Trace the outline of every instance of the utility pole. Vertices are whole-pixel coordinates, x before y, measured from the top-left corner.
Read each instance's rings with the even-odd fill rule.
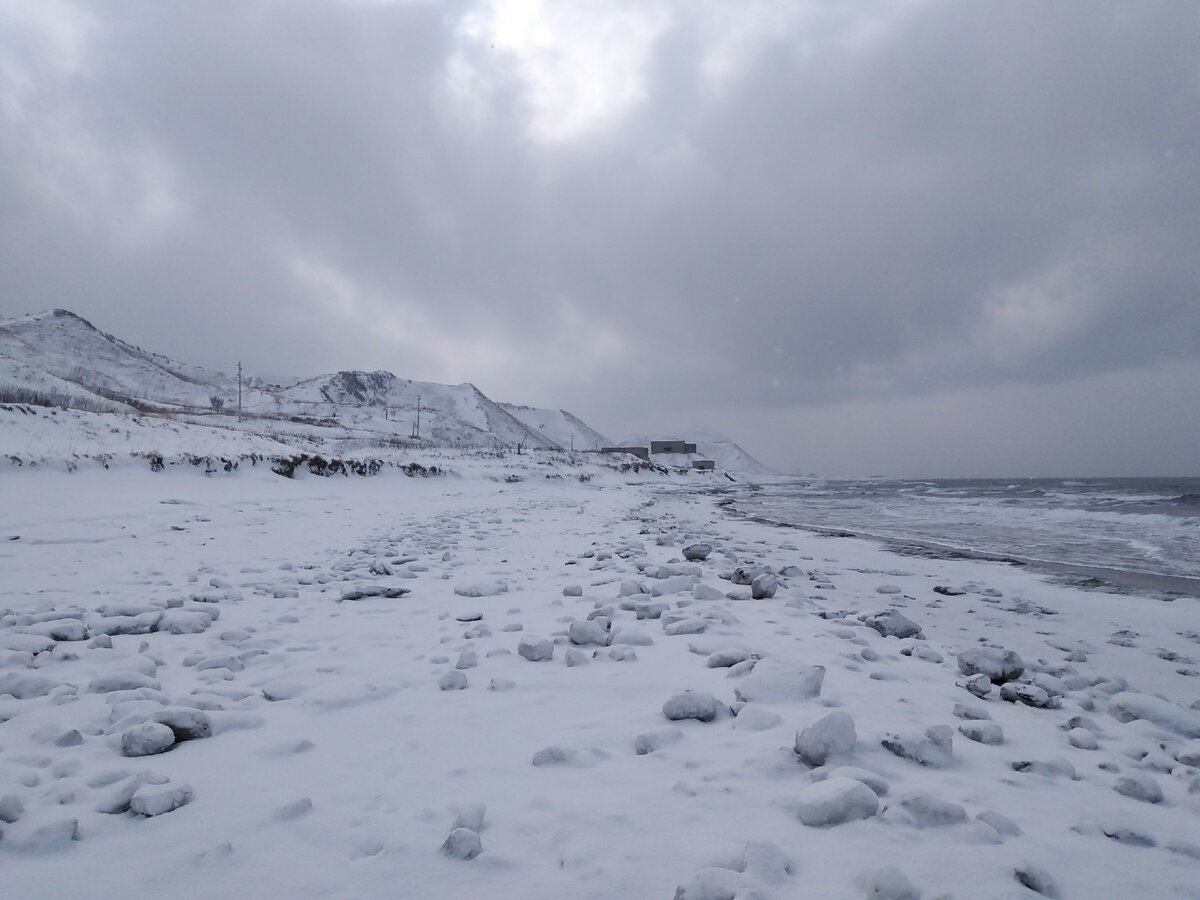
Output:
[[[413,439],[419,439],[420,412],[421,406],[421,398],[418,394],[416,413],[416,418],[412,434]]]
[[[238,366],[238,417],[240,423],[242,420],[242,364],[239,359]]]

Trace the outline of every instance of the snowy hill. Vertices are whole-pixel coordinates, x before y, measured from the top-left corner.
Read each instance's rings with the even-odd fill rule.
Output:
[[[367,452],[374,448],[446,448],[499,450],[594,451],[615,444],[568,411],[494,402],[472,383],[449,385],[403,379],[388,371],[344,371],[272,382],[248,372],[238,376],[185,363],[139,348],[101,330],[70,311],[57,309],[0,321],[0,420],[4,453],[64,458],[128,452],[139,454],[177,452],[205,456],[296,452],[346,455]],[[753,476],[772,473],[730,439],[710,429],[694,428],[681,433],[640,437],[618,443],[649,447],[651,440],[675,437],[697,444],[697,454],[655,458],[657,465],[687,471],[695,459],[712,459],[719,469]],[[6,404],[31,404],[26,413]],[[49,414],[32,412],[33,407],[52,408]]]
[[[47,382],[46,375],[75,386],[65,389],[72,397],[101,399],[128,405],[142,399],[167,407],[210,407],[212,395],[228,392],[231,378],[145,351],[99,330],[85,320],[66,310],[56,310],[0,321],[0,359],[5,383],[35,388]]]
[[[332,441],[360,447],[398,445],[536,449],[587,448],[597,444],[597,433],[571,414],[557,410],[543,421],[514,415],[509,409],[534,411],[524,407],[505,408],[489,399],[473,384],[446,385],[401,379],[389,372],[342,371],[275,385],[247,373],[241,383],[241,416],[238,409],[238,377],[171,360],[122,341],[67,310],[59,309],[0,321],[0,401],[32,402],[101,413],[144,413],[170,417],[186,425],[262,435],[303,447]],[[228,436],[216,441],[224,447]]]
[[[775,472],[757,460],[730,438],[717,430],[703,426],[696,426],[682,430],[683,439],[696,444],[698,453],[705,458],[713,460],[719,468],[748,475],[771,475]]]
[[[564,410],[543,409],[500,402],[500,407],[522,423],[533,434],[539,434],[555,443],[563,449],[573,449],[577,451],[598,450],[611,444],[605,437],[572,414]]]

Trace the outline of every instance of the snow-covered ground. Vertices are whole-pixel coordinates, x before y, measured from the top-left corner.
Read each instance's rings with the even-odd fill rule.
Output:
[[[109,464],[6,466],[0,473],[0,862],[5,897],[174,896],[513,898],[1099,898],[1200,897],[1200,609],[1193,598],[1166,602],[1070,589],[1001,563],[899,558],[870,543],[766,526],[724,515],[703,476],[626,475],[523,456],[439,458],[457,476],[410,478],[391,468],[372,478],[281,478],[261,464],[226,473],[180,464],[157,473],[127,453]],[[1005,662],[1002,650],[1019,654],[1025,671],[1005,689],[969,672]],[[683,550],[704,543],[711,552],[689,563]]]

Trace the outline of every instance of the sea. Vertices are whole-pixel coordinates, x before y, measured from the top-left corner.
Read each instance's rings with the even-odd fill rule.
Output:
[[[1200,597],[1200,478],[956,479],[952,480],[826,479],[796,477],[728,487],[723,502],[735,513],[776,524],[880,540],[899,553],[1001,560],[1042,570],[1061,580],[1087,587],[1138,593]]]

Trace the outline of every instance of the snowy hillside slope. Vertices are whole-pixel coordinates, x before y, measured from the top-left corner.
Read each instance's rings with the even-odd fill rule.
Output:
[[[410,445],[491,448],[560,449],[559,441],[545,431],[520,420],[469,383],[448,385],[402,379],[389,372],[341,371],[274,385],[247,373],[239,389],[237,377],[182,363],[124,342],[67,310],[58,309],[0,321],[0,398],[12,402],[28,401],[32,393],[40,402],[98,412],[146,413],[169,416],[186,424],[260,435],[302,446],[334,440],[366,446]],[[572,415],[562,413],[562,422],[573,422],[581,445],[586,445],[595,433]],[[574,433],[564,427],[552,431],[569,447]],[[215,442],[223,446],[229,441],[223,436]]]
[[[228,393],[230,381],[228,377],[148,352],[101,331],[90,323],[67,310],[57,309],[0,322],[0,356],[74,384],[95,395],[122,402],[133,400],[151,400],[157,404],[182,407],[209,407],[213,394]]]
[[[733,440],[715,429],[704,426],[694,426],[683,430],[684,440],[697,444],[697,450],[704,458],[713,460],[718,467],[748,475],[770,475],[776,473],[753,457]]]
[[[362,372],[344,371],[306,379],[284,388],[265,400],[264,411],[301,415],[320,420],[337,419],[364,429],[450,446],[515,446],[519,443],[538,449],[559,449],[556,443],[537,437],[526,439],[525,427],[470,383],[451,385],[402,379],[387,371]]]
[[[567,411],[559,409],[545,409],[500,402],[499,406],[521,422],[534,434],[540,434],[564,449],[580,451],[595,450],[611,445],[607,438]]]

